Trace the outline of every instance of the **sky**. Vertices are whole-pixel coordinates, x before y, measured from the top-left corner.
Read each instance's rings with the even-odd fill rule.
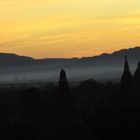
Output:
[[[98,55],[104,53],[110,53],[117,50],[134,47],[140,45],[140,0],[0,0],[0,52],[15,53],[19,55],[23,55],[30,56],[36,58],[59,58],[66,57],[64,58],[76,57],[91,56]]]

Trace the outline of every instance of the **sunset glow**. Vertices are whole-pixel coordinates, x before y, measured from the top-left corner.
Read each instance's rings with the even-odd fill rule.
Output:
[[[1,0],[0,3],[0,52],[7,52],[39,58],[49,57],[73,57],[92,56],[107,52],[108,53],[124,48],[128,48],[133,47],[140,45],[140,0],[118,0],[116,1],[110,0],[48,0]]]

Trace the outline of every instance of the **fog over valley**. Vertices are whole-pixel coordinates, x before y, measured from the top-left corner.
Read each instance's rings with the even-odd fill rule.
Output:
[[[111,54],[103,54],[99,56],[89,57],[78,58],[66,59],[41,59],[39,60],[28,57],[15,55],[16,54],[8,54],[0,53],[0,81],[14,82],[33,81],[42,81],[44,80],[50,82],[56,82],[58,79],[59,73],[62,68],[63,68],[67,71],[67,75],[70,82],[77,82],[88,79],[92,78],[96,80],[101,82],[106,81],[117,81],[121,76],[123,70],[124,56],[127,55],[130,63],[130,67],[132,72],[136,69],[137,63],[140,59],[140,49],[139,47],[135,47],[127,50],[122,50],[115,52]]]

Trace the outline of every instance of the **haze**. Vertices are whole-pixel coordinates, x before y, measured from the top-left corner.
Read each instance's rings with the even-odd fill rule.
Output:
[[[58,0],[16,0],[1,0],[0,3],[1,8],[0,9],[0,52],[10,52],[15,53],[21,55],[31,56],[36,58],[53,57],[74,57],[91,56],[99,54],[106,52],[113,52],[114,50],[118,50],[122,48],[128,48],[132,46],[136,46],[140,44],[140,2],[139,0],[119,0],[115,1],[111,0]]]

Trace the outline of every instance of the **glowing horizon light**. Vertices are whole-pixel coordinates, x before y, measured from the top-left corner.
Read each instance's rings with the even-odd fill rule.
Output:
[[[124,48],[128,48],[138,46],[140,45],[140,9],[140,0],[119,0],[115,1],[109,0],[73,0],[69,1],[63,0],[39,0],[41,1],[33,0],[5,0],[1,0],[0,3],[1,8],[0,11],[0,52],[13,53],[29,56],[36,58],[41,58],[50,57],[48,58],[77,57],[90,56],[97,55],[103,53],[108,53]]]

